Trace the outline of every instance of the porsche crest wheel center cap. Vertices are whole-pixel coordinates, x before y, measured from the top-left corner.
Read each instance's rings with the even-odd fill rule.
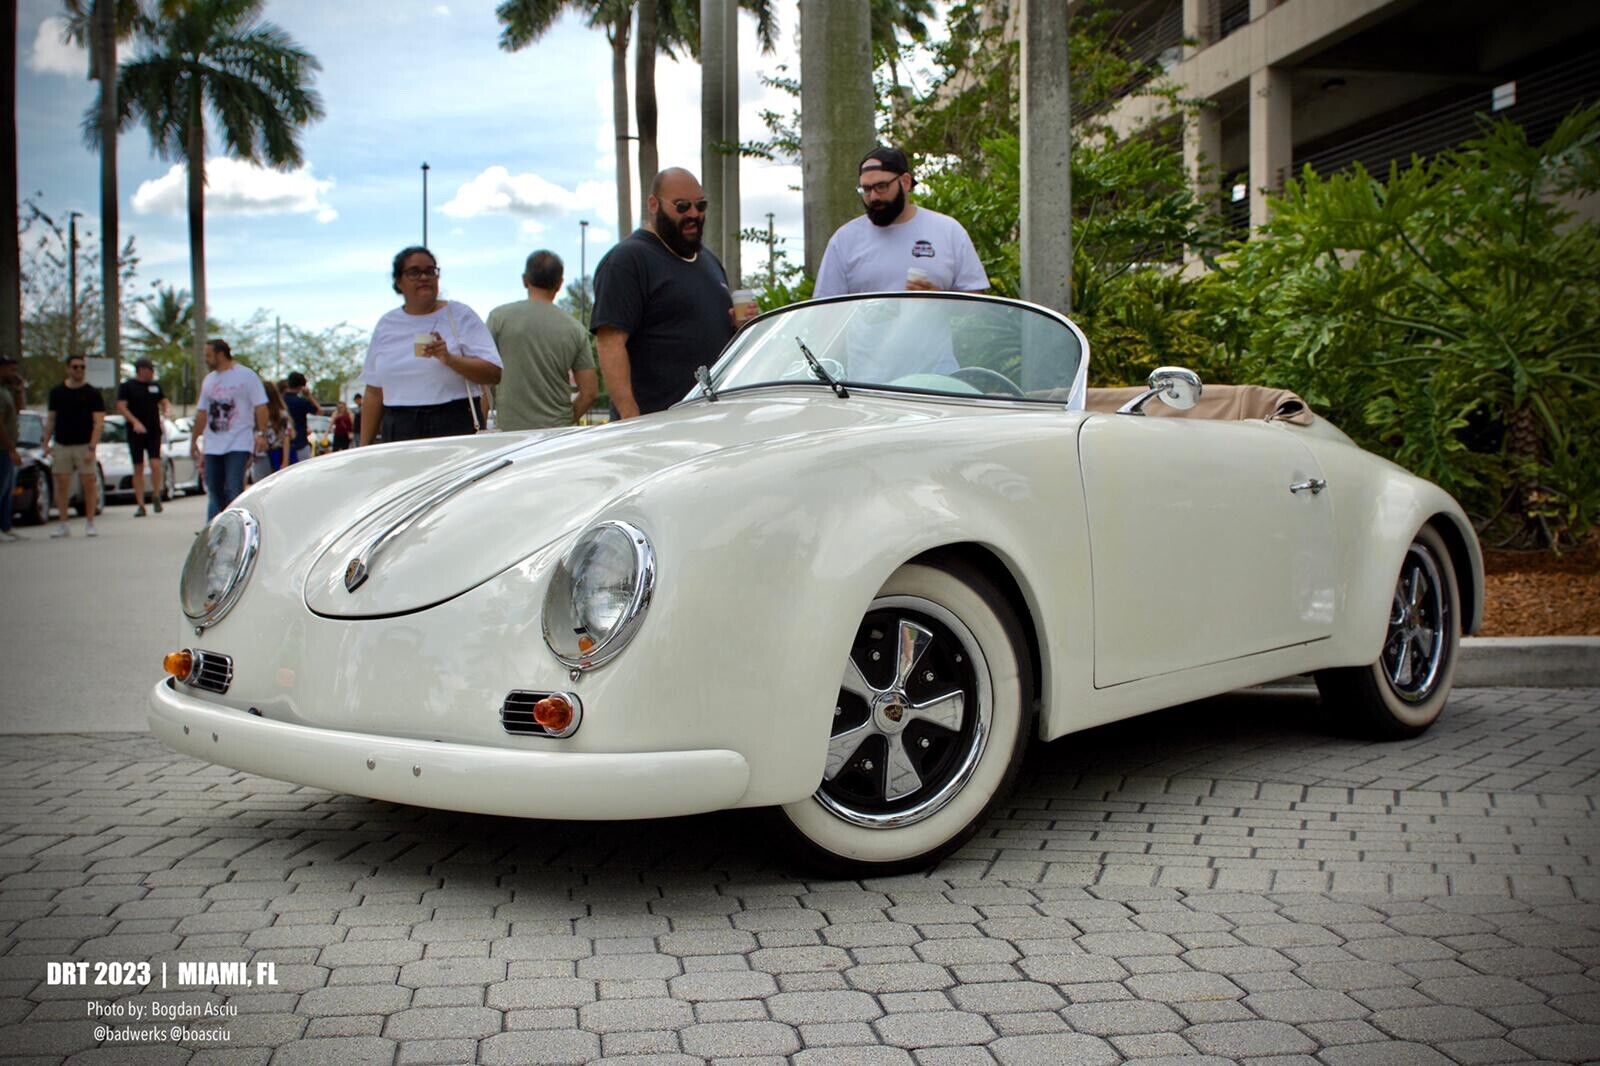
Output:
[[[903,693],[891,692],[880,693],[873,701],[873,716],[879,729],[886,734],[894,734],[902,730],[907,723],[908,704]]]

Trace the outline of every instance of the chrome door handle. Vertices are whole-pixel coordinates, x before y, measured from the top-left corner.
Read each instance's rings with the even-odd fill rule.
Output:
[[[1309,491],[1314,495],[1318,494],[1325,488],[1327,483],[1324,479],[1312,478],[1303,481],[1292,483],[1289,487],[1290,493],[1299,493],[1303,491]]]

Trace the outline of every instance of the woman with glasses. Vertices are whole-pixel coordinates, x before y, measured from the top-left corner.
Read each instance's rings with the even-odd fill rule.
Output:
[[[421,246],[409,246],[395,256],[392,266],[393,289],[403,298],[403,305],[385,314],[375,327],[362,373],[365,386],[360,445],[370,445],[380,434],[385,442],[471,434],[480,428],[484,416],[471,401],[481,386],[500,382],[502,362],[491,336],[479,316],[462,302],[439,299],[439,268],[433,254]]]

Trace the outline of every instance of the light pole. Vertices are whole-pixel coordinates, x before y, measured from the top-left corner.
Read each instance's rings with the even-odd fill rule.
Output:
[[[77,290],[77,236],[76,223],[81,213],[75,210],[69,213],[69,335],[66,355],[70,357],[79,352],[78,342],[79,330],[79,314]]]
[[[429,165],[425,160],[421,165],[422,179],[422,246],[427,248],[428,240],[427,234],[428,226],[428,194],[427,189]]]
[[[587,328],[589,324],[589,303],[588,286],[586,270],[586,242],[587,228],[590,223],[586,220],[580,220],[580,267],[579,292],[583,326]]]

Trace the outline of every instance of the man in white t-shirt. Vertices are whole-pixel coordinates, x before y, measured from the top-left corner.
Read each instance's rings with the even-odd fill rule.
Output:
[[[909,197],[916,182],[904,151],[879,144],[860,164],[857,190],[863,201],[864,215],[841,226],[831,238],[819,268],[814,295],[820,297],[851,293],[899,291],[905,290],[979,292],[989,289],[989,282],[969,235],[956,219],[913,203]]]
[[[815,298],[845,294],[908,291],[982,292],[990,285],[969,235],[957,220],[910,201],[915,180],[903,150],[879,144],[860,162],[858,179],[864,214],[840,227],[830,240],[820,265],[814,291]],[[897,379],[923,373],[947,374],[957,368],[947,325],[942,316],[925,316],[923,308],[882,306],[852,323],[848,343],[847,379],[892,385]]]
[[[267,398],[263,384],[255,372],[233,360],[228,342],[213,338],[205,344],[204,357],[209,370],[201,386],[192,436],[191,455],[199,463],[201,438],[204,444],[204,474],[208,497],[208,521],[230,505],[243,490],[245,475],[253,455],[266,449],[268,421]]]

